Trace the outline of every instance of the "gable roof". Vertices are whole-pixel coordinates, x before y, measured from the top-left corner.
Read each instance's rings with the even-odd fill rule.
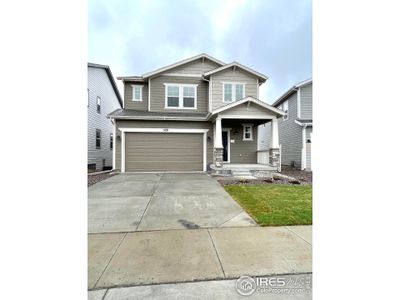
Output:
[[[227,64],[220,67],[204,73],[204,76],[207,77],[211,75],[222,71],[227,69],[231,67],[237,67],[242,69],[256,76],[260,79],[261,79],[261,82],[265,82],[268,78],[269,77],[256,71],[237,62],[233,62],[228,64]]]
[[[205,58],[216,63],[220,65],[224,65],[225,63],[205,53],[201,53],[201,54],[185,59],[161,68],[155,70],[147,73],[143,74],[142,78],[147,78],[160,73],[176,67],[180,66],[199,59],[201,58]]]
[[[221,107],[217,109],[212,112],[212,115],[215,115],[224,111],[228,110],[237,106],[248,102],[253,103],[269,110],[280,116],[282,116],[286,114],[281,110],[274,107],[258,99],[251,96],[242,99],[226,105]]]
[[[288,90],[271,105],[275,107],[276,107],[279,105],[290,96],[294,93],[297,92],[297,89],[309,84],[312,83],[312,78],[305,80],[300,82],[293,86]]]
[[[103,68],[106,72],[108,76],[115,93],[117,97],[119,104],[120,102],[121,107],[123,107],[123,103],[122,98],[119,92],[118,88],[114,79],[110,68],[108,65],[104,65],[92,63],[88,62],[88,67],[99,68]]]

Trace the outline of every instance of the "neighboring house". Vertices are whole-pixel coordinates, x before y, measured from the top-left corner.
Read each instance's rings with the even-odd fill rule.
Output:
[[[106,117],[108,113],[122,107],[122,100],[109,66],[90,63],[88,63],[88,101],[87,105],[88,111],[88,171],[100,171],[112,168],[112,157],[114,141],[113,132],[113,123]]]
[[[257,126],[269,122],[273,122],[275,130],[272,134],[271,151],[268,159],[274,170],[278,168],[279,154],[277,119],[284,115],[282,111],[257,99],[259,94],[259,87],[268,77],[237,62],[226,64],[206,54],[201,54],[139,76],[117,77],[124,82],[124,107],[109,114],[109,118],[113,121],[115,142],[114,157],[114,168],[122,172],[145,171],[205,171],[210,168],[215,170],[227,164],[256,164],[259,160],[257,150]]]
[[[279,131],[279,142],[282,148],[281,159],[282,165],[285,165],[308,170],[312,170],[311,161],[312,121],[312,78],[299,83],[291,88],[278,99],[274,102],[273,106],[285,111],[286,115],[278,121]],[[259,145],[260,149],[268,149],[269,145],[269,138],[270,127],[267,123],[264,128],[262,125],[259,130],[260,134]]]

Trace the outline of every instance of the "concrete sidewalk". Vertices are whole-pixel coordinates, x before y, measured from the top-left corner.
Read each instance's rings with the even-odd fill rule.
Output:
[[[236,287],[236,280],[225,280],[205,281],[184,283],[166,284],[140,286],[106,289],[102,289],[88,292],[88,300],[113,300],[146,299],[160,299],[165,300],[174,299],[216,299],[220,300],[227,299],[231,300],[236,299],[240,300],[247,299],[285,300],[307,300],[312,299],[311,290],[312,292],[312,284],[308,285],[303,283],[306,281],[312,283],[312,274],[302,274],[300,275],[290,275],[276,276],[288,283],[291,281],[302,282],[299,286],[304,288],[304,290],[297,290],[294,294],[286,293],[278,293],[255,291],[252,295],[244,297],[237,292]]]
[[[233,279],[244,275],[257,276],[279,274],[289,274],[310,273],[312,269],[311,256],[312,258],[311,235],[312,226],[291,226],[287,227],[239,227],[185,230],[150,231],[121,233],[89,234],[89,290],[96,289],[166,283],[188,282],[206,280]]]

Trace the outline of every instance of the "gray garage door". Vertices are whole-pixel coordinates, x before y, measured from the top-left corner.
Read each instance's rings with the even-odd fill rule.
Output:
[[[126,133],[125,142],[125,155],[126,171],[203,171],[203,134],[181,133]]]

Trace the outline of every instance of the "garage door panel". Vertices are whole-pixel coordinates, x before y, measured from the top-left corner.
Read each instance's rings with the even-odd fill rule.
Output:
[[[126,133],[125,152],[126,171],[203,171],[203,134],[181,133]]]

